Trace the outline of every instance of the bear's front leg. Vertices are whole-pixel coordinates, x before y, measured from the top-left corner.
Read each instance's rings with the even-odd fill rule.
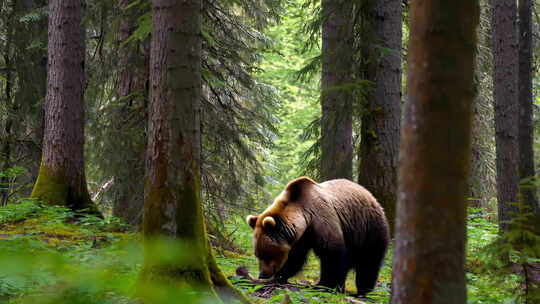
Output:
[[[321,267],[320,282],[316,285],[335,289],[339,292],[344,292],[345,283],[346,277],[348,271],[347,260],[347,256],[345,248],[334,248],[326,250],[320,254]]]
[[[275,278],[278,283],[284,284],[288,282],[288,279],[292,277],[300,271],[303,267],[307,259],[307,256],[310,249],[307,245],[303,240],[300,240],[294,244],[289,253],[287,260],[282,268],[276,273]]]

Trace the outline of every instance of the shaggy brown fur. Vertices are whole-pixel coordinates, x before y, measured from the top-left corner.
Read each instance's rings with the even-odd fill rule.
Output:
[[[306,177],[301,177],[290,182],[285,189],[263,213],[258,216],[248,216],[247,222],[253,229],[254,250],[259,262],[259,279],[274,279],[284,282],[301,270],[306,260],[309,250],[313,249],[321,261],[321,271],[319,285],[343,291],[347,273],[351,268],[356,270],[356,285],[359,294],[365,294],[374,288],[389,242],[389,229],[383,209],[369,191],[357,184],[344,179],[332,180],[319,184]]]

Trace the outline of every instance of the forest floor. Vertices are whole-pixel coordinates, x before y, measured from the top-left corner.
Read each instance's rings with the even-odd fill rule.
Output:
[[[62,207],[41,207],[31,201],[0,208],[0,303],[136,303],[131,299],[142,262],[142,248],[139,234],[117,219],[109,217],[104,219],[76,214]],[[245,293],[256,303],[388,303],[390,290],[392,253],[387,254],[376,289],[365,298],[355,298],[350,295],[355,292],[354,273],[350,273],[346,285],[347,294],[337,294],[312,287],[318,278],[319,270],[318,260],[311,255],[303,272],[293,279],[291,285],[283,286],[255,284],[234,273],[239,266],[246,266],[252,275],[257,273],[257,261],[251,250],[251,230],[240,217],[232,217],[224,227],[234,242],[236,249],[232,251],[218,246],[214,248],[218,262],[235,286]],[[495,261],[493,245],[497,230],[496,224],[486,221],[484,216],[475,211],[470,213],[468,227],[468,255],[467,259],[468,303],[519,303],[522,286],[520,274],[509,271],[489,261]]]

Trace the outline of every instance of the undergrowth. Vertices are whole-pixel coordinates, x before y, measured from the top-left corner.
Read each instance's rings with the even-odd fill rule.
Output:
[[[136,292],[138,275],[142,262],[142,248],[139,235],[118,219],[110,217],[103,219],[74,212],[62,207],[40,206],[37,202],[28,200],[0,208],[0,303],[133,303],[132,295]],[[467,261],[468,303],[523,303],[523,276],[518,267],[522,262],[535,263],[539,260],[531,253],[524,254],[507,249],[511,263],[503,263],[501,257],[503,243],[499,241],[496,224],[486,220],[486,215],[475,209],[469,211]],[[226,229],[234,232],[235,244],[240,250],[233,252],[216,247],[216,255],[219,264],[237,288],[249,295],[254,303],[351,303],[350,296],[312,288],[319,276],[319,262],[314,256],[310,256],[303,272],[290,281],[300,287],[296,290],[277,289],[260,298],[262,285],[255,285],[235,275],[236,267],[246,266],[253,275],[257,274],[257,261],[252,253],[251,230],[241,218],[231,218],[227,223]],[[391,249],[385,260],[376,289],[365,298],[359,300],[369,303],[388,303],[391,284],[392,253]],[[160,293],[160,297],[174,303],[201,303],[200,297],[165,288],[151,288]],[[346,292],[355,293],[354,273],[350,273],[346,285]],[[174,251],[171,246],[160,249],[160,251]]]

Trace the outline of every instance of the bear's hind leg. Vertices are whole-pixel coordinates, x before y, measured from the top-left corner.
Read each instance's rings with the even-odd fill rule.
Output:
[[[381,266],[383,261],[384,255],[384,251],[381,253],[373,253],[370,255],[359,256],[357,260],[361,262],[356,265],[356,283],[357,291],[358,295],[364,295],[371,291],[375,288]]]
[[[345,282],[348,270],[346,250],[343,248],[326,252],[320,256],[321,269],[320,282],[316,285],[335,289],[339,292],[344,292]]]

